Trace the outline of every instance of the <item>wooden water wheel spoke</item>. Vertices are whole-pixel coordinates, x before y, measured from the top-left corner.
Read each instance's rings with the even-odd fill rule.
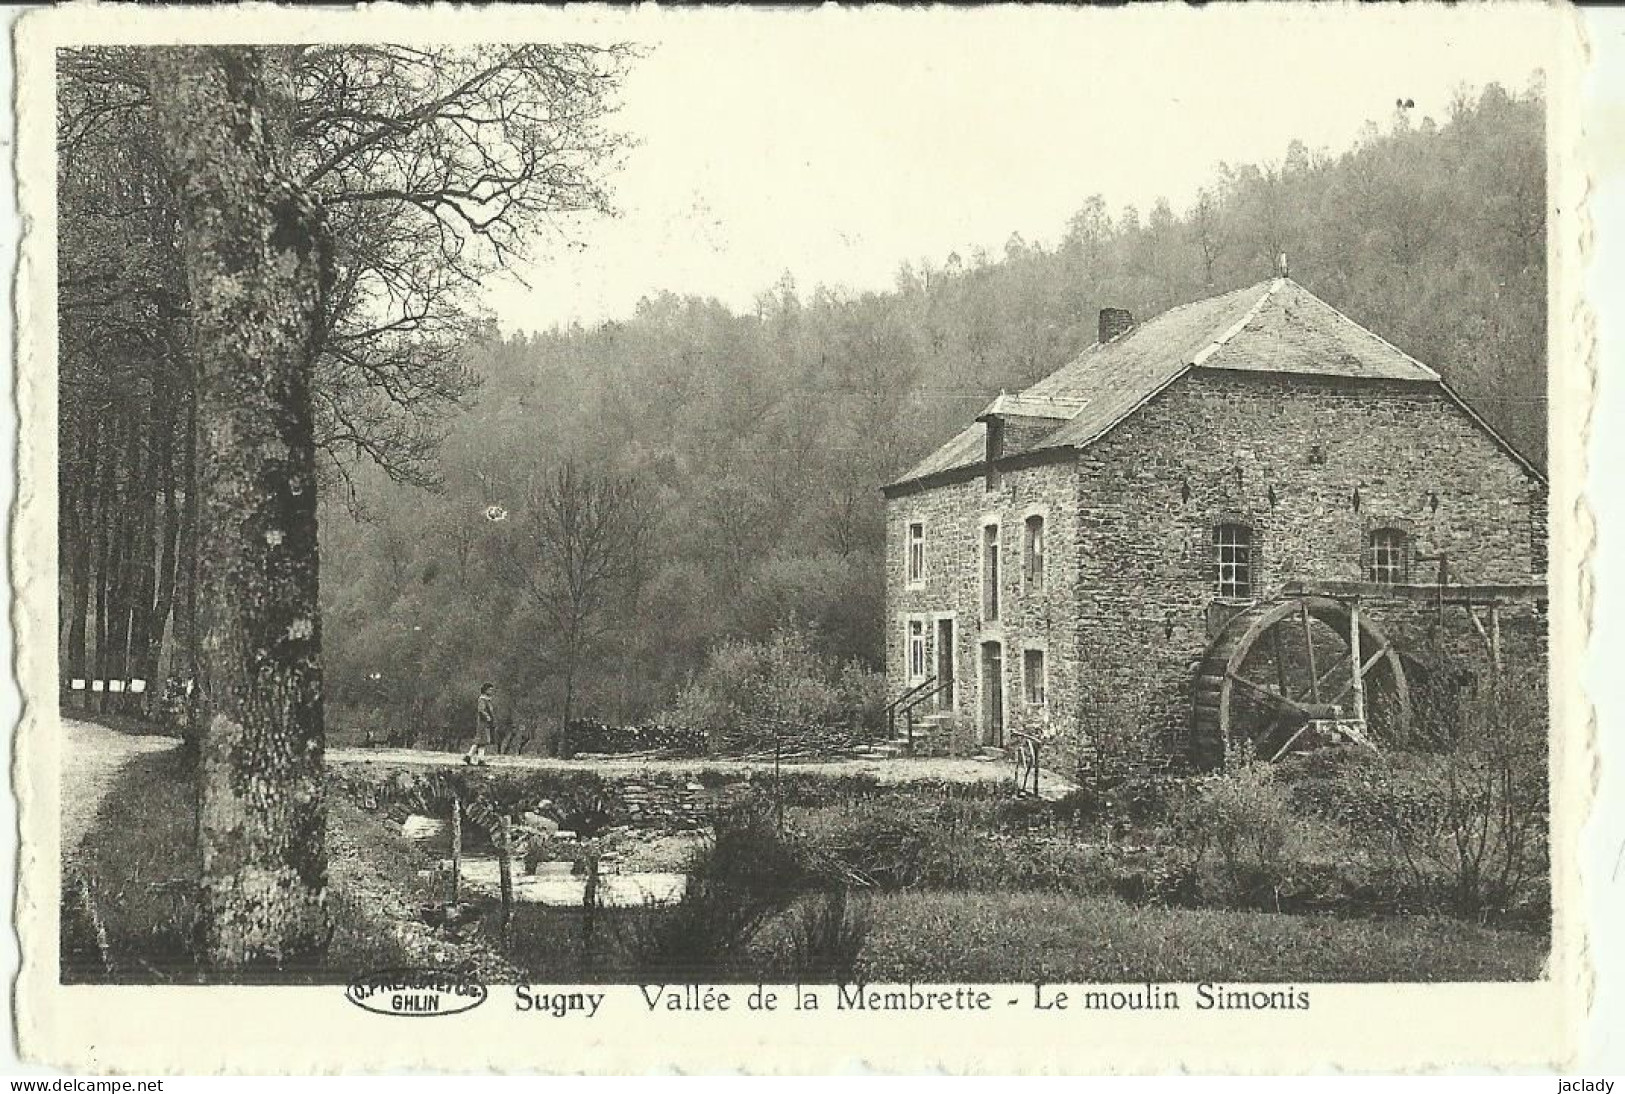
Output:
[[[1383,643],[1362,665],[1359,672],[1362,678],[1369,673],[1380,660],[1387,656],[1390,648],[1387,643]],[[1331,703],[1337,703],[1353,689],[1354,679],[1352,675],[1349,681],[1332,699]]]
[[[1323,673],[1313,682],[1310,691],[1299,698],[1307,698],[1314,697],[1318,703],[1324,689],[1344,667],[1339,658]],[[1341,697],[1341,694],[1328,701],[1326,705],[1335,705]]]
[[[1286,671],[1284,645],[1281,634],[1281,628],[1277,626],[1269,629],[1273,642],[1273,652],[1275,663],[1278,687],[1282,694],[1287,694],[1288,690]]]
[[[1317,718],[1331,716],[1328,712],[1335,712],[1337,708],[1326,704],[1301,702],[1232,672],[1228,677],[1235,683],[1240,685],[1250,693],[1267,702],[1309,718]]]
[[[1320,703],[1320,683],[1317,669],[1310,612],[1307,598],[1300,598],[1299,604],[1305,644],[1307,652],[1309,677],[1311,681],[1311,697],[1316,703]]]
[[[1306,722],[1293,733],[1280,748],[1275,751],[1268,759],[1272,762],[1277,761],[1289,752],[1292,747],[1303,735],[1309,729],[1309,723]]]
[[[1382,694],[1380,733],[1401,732],[1410,709],[1403,668],[1396,649],[1369,619],[1347,602],[1328,596],[1296,594],[1288,598],[1252,605],[1233,616],[1214,638],[1198,667],[1191,698],[1199,754],[1210,763],[1225,763],[1241,747],[1244,754],[1272,760],[1299,748],[1319,746],[1328,740],[1312,723],[1349,718],[1345,700],[1357,680]],[[1358,696],[1352,716],[1360,717]],[[1302,640],[1288,632],[1302,630]]]
[[[1299,600],[1296,613],[1303,627],[1304,659],[1307,663],[1304,674],[1305,682],[1295,689],[1284,683],[1288,670],[1285,664],[1281,631],[1288,625],[1283,622],[1271,628],[1274,639],[1278,678],[1283,680],[1282,691],[1303,703],[1330,710],[1336,707],[1341,696],[1327,701],[1325,694],[1330,686],[1334,686],[1339,676],[1350,672],[1348,662],[1349,648],[1332,626],[1309,610],[1307,601]],[[1323,652],[1319,647],[1328,639],[1335,647]],[[1317,631],[1316,622],[1323,624]]]

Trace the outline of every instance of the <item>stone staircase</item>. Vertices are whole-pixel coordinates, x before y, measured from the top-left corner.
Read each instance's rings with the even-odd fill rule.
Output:
[[[912,744],[905,727],[900,728],[896,736],[891,739],[860,750],[860,754],[874,758],[892,758],[902,756],[919,756],[948,755],[950,748],[954,717],[953,713],[942,712],[928,714],[915,720],[913,729]],[[1001,757],[1003,752],[995,749]]]

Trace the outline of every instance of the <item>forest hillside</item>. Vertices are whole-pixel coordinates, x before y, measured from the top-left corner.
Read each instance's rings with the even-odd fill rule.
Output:
[[[460,723],[480,681],[494,680],[519,722],[555,721],[563,709],[612,721],[644,720],[664,709],[719,642],[803,626],[829,658],[879,664],[882,652],[881,484],[958,429],[998,391],[1021,389],[1092,343],[1099,307],[1126,307],[1138,318],[1269,277],[1284,252],[1296,281],[1435,369],[1533,460],[1545,460],[1545,258],[1544,105],[1538,89],[1516,95],[1496,86],[1457,97],[1445,122],[1412,124],[1402,111],[1336,155],[1294,142],[1274,164],[1223,166],[1191,208],[1110,209],[1080,181],[1080,206],[1049,247],[1012,234],[1000,254],[954,254],[900,265],[891,291],[854,293],[797,286],[787,274],[745,314],[675,291],[645,300],[624,320],[502,337],[490,330],[463,358],[480,387],[448,425],[433,492],[359,475],[352,497],[330,502],[323,527],[324,626],[334,724]]]
[[[1544,106],[1538,90],[1517,95],[1495,86],[1458,97],[1444,123],[1412,125],[1402,111],[1337,155],[1293,143],[1277,163],[1222,167],[1192,208],[1111,208],[1085,197],[1052,246],[1010,236],[1001,254],[960,254],[900,265],[891,291],[855,294],[797,286],[789,276],[762,291],[749,315],[675,291],[645,300],[623,321],[485,338],[466,350],[466,365],[482,385],[444,437],[437,492],[362,479],[360,523],[335,503],[322,526],[329,697],[366,722],[459,720],[480,680],[495,680],[520,723],[557,717],[567,696],[571,713],[616,720],[647,718],[665,707],[718,641],[804,625],[829,657],[881,662],[881,484],[957,429],[998,391],[1023,388],[1091,343],[1100,306],[1126,307],[1141,320],[1181,303],[1266,279],[1285,253],[1296,281],[1434,368],[1537,463],[1545,452],[1545,261]],[[579,580],[601,561],[610,574],[584,596]]]

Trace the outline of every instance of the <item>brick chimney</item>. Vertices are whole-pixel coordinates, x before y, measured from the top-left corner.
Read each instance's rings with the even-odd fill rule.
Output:
[[[1102,344],[1108,343],[1119,337],[1131,329],[1134,325],[1133,317],[1128,310],[1117,308],[1102,308],[1099,313],[1098,330],[1098,341]]]

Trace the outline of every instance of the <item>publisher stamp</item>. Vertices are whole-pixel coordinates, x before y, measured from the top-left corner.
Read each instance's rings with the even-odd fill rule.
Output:
[[[358,978],[346,987],[346,998],[363,1009],[373,1013],[401,1017],[425,1017],[451,1015],[468,1011],[484,1003],[489,995],[486,987],[462,977],[431,969],[392,969],[371,973]]]

